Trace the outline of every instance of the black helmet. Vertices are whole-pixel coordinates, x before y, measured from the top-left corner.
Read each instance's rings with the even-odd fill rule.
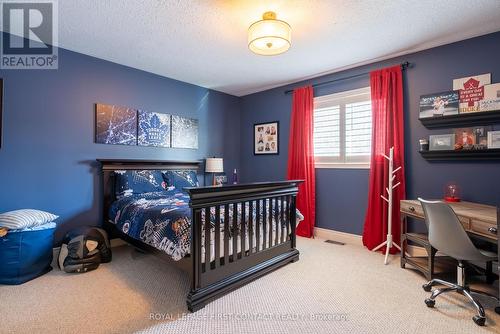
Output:
[[[106,263],[111,261],[112,255],[110,245],[105,231],[99,228],[86,226],[77,228],[67,233],[64,237],[58,259],[58,267],[68,273],[75,273],[86,272],[92,270],[97,269],[100,263]]]

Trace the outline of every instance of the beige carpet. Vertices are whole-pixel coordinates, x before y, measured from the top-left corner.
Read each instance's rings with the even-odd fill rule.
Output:
[[[0,286],[0,333],[130,333],[139,331],[146,333],[382,333],[500,333],[500,317],[491,310],[494,304],[487,299],[481,300],[487,309],[487,327],[479,328],[472,321],[473,309],[462,303],[463,297],[452,295],[438,298],[435,309],[428,309],[422,301],[429,295],[420,288],[425,279],[412,270],[399,269],[399,257],[394,257],[390,265],[384,267],[382,255],[369,252],[361,247],[352,245],[342,246],[327,244],[319,240],[299,239],[298,245],[302,255],[300,261],[286,266],[213,302],[194,314],[187,313],[185,298],[189,284],[187,275],[160,262],[155,256],[141,254],[126,246],[114,248],[114,262],[101,266],[97,271],[75,275],[65,274],[56,269],[44,276],[20,286]]]

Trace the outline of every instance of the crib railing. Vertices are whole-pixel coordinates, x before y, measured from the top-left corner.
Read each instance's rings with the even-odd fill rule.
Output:
[[[190,206],[192,210],[191,253],[192,276],[191,291],[188,297],[188,305],[191,310],[198,309],[197,305],[203,305],[218,294],[237,287],[280,266],[298,260],[299,252],[295,249],[296,243],[295,229],[296,225],[296,197],[298,186],[302,181],[287,181],[244,184],[219,187],[185,188],[190,196]]]

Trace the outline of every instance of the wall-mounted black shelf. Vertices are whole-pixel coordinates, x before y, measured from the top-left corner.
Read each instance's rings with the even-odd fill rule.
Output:
[[[427,128],[431,129],[436,128],[471,127],[469,126],[485,125],[489,124],[500,123],[500,109],[495,111],[476,112],[453,115],[442,116],[438,117],[420,118],[421,123]]]
[[[421,151],[419,152],[424,159],[431,161],[463,160],[473,161],[474,160],[500,160],[500,149],[488,149],[484,150],[463,150],[429,151]]]

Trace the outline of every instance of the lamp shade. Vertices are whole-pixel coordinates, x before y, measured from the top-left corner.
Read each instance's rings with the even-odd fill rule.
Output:
[[[248,30],[248,47],[253,52],[260,55],[275,55],[280,54],[288,50],[291,45],[291,28],[289,24],[284,21],[278,20],[277,21],[275,12],[266,12],[263,16],[263,20],[257,21],[250,26]]]
[[[213,157],[215,158],[207,158],[206,161],[205,172],[212,173],[220,173],[224,171],[223,166],[223,159],[221,158],[217,158]]]

